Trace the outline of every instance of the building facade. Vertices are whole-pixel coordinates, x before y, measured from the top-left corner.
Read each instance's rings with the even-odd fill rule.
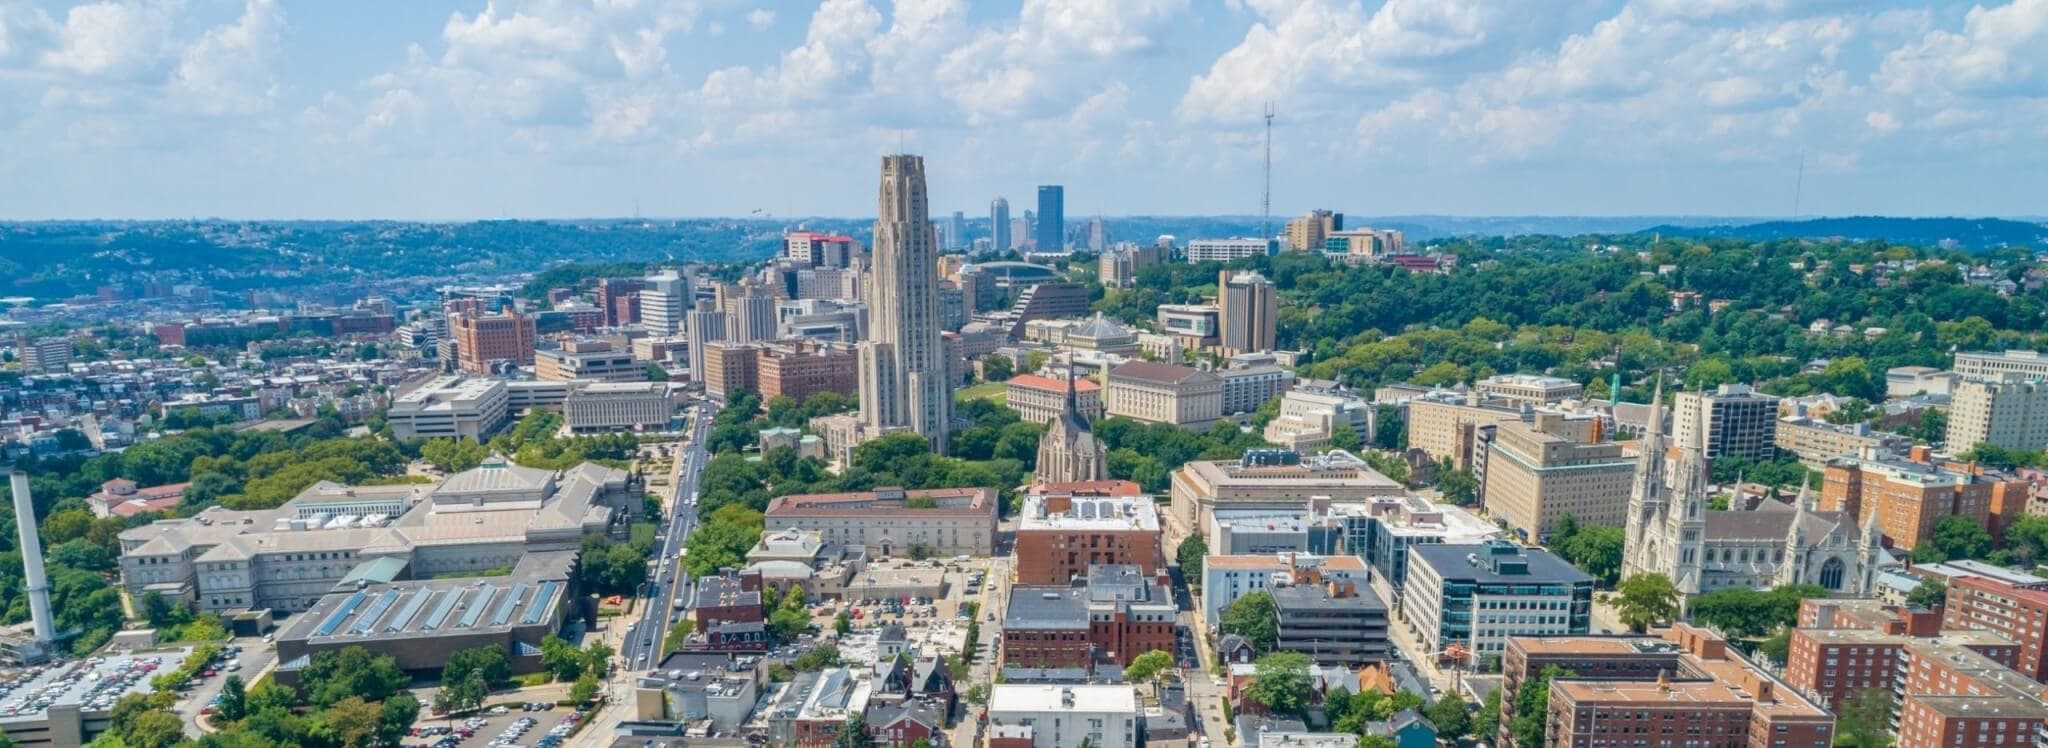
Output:
[[[1108,386],[1104,396],[1107,415],[1127,417],[1145,423],[1166,423],[1193,429],[1204,429],[1222,416],[1222,383],[1215,375],[1188,367],[1144,361],[1132,361],[1112,369],[1108,375]]]
[[[1121,481],[1097,481],[1092,483],[1034,487],[1033,493],[1027,496],[1019,519],[1015,543],[1016,583],[1031,585],[1062,585],[1087,574],[1089,567],[1099,565],[1130,565],[1148,577],[1164,573],[1166,562],[1156,505],[1147,497],[1138,493],[1136,485]]]
[[[458,366],[462,371],[480,374],[491,374],[494,368],[509,365],[526,366],[534,364],[535,326],[532,318],[512,311],[498,314],[460,313],[449,316],[449,330],[458,350]]]
[[[1518,421],[1500,422],[1489,445],[1482,493],[1487,511],[1533,539],[1545,539],[1563,516],[1570,514],[1582,525],[1620,526],[1628,507],[1635,462],[1626,457],[1620,445],[1612,442],[1576,443]]]
[[[1425,544],[1410,546],[1405,583],[1401,588],[1401,615],[1429,652],[1441,654],[1454,646],[1476,658],[1475,663],[1496,663],[1505,651],[1508,637],[1586,634],[1589,630],[1595,579],[1545,550],[1523,548],[1506,541],[1491,541],[1476,545]]]
[[[1221,329],[1221,349],[1225,356],[1268,351],[1275,347],[1279,304],[1277,290],[1272,283],[1255,271],[1219,271],[1217,304]]]
[[[1738,457],[1766,461],[1774,458],[1776,449],[1777,399],[1757,392],[1745,385],[1725,384],[1710,392],[1681,392],[1676,397],[1673,410],[1673,440],[1680,444],[1701,444],[1707,458]]]
[[[861,417],[872,430],[907,429],[926,437],[934,453],[943,454],[947,447],[953,409],[952,389],[940,334],[935,240],[931,226],[923,160],[915,155],[886,156],[883,162],[880,198],[868,292],[870,336],[859,348],[860,379],[859,396]]]
[[[1077,411],[1090,422],[1100,420],[1104,415],[1101,385],[1086,377],[1054,379],[1033,374],[1019,374],[1006,381],[1006,404],[1018,412],[1020,419],[1026,422],[1044,424],[1056,420],[1067,407],[1067,390],[1071,381]]]
[[[608,341],[588,339],[564,341],[560,349],[535,351],[535,375],[538,379],[556,381],[585,380],[607,382],[642,382],[648,379],[646,364],[635,360],[630,351],[615,350]]]
[[[829,544],[864,548],[872,555],[884,557],[908,553],[913,544],[929,549],[936,555],[989,556],[994,550],[997,507],[995,490],[986,488],[909,490],[886,488],[857,493],[791,495],[772,499],[764,517],[768,532],[793,528],[818,531]]]
[[[2038,379],[2007,378],[2002,380],[1965,379],[1956,383],[1952,391],[1945,442],[1952,450],[1965,450],[1982,443],[2013,450],[2039,450],[2048,444],[2048,382]]]
[[[1270,239],[1246,238],[1231,238],[1227,239],[1196,239],[1189,241],[1186,250],[1187,261],[1191,264],[1207,262],[1226,262],[1251,257],[1270,256],[1275,254],[1275,242]]]

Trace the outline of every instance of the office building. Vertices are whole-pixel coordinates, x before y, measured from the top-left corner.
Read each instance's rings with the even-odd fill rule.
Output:
[[[1011,232],[1012,228],[1009,203],[1005,198],[997,197],[991,203],[990,213],[991,235],[991,248],[999,252],[1015,247]]]
[[[2048,357],[2038,351],[2026,350],[2008,350],[2001,352],[1955,352],[1952,370],[1958,376],[1965,379],[1994,380],[2013,379],[2037,379],[2048,378]]]
[[[965,248],[968,244],[966,237],[966,224],[963,212],[954,210],[946,224],[947,243],[944,248],[949,249]]]
[[[987,710],[987,748],[1077,748],[1085,743],[1092,748],[1139,748],[1143,743],[1142,716],[1135,685],[1047,685],[1000,683],[991,687]]]
[[[1248,238],[1231,238],[1227,239],[1194,239],[1188,243],[1186,251],[1187,261],[1191,264],[1206,262],[1226,262],[1251,257],[1270,256],[1275,254],[1275,242],[1270,239]]]
[[[674,335],[682,331],[685,324],[685,315],[694,305],[689,279],[674,270],[664,270],[644,280],[638,294],[638,305],[641,324],[655,335]]]
[[[1325,240],[1329,235],[1343,230],[1343,214],[1318,208],[1288,221],[1285,227],[1285,233],[1288,251],[1307,251],[1320,252],[1324,250]]]
[[[861,416],[872,432],[906,428],[927,438],[936,454],[946,452],[953,408],[952,388],[939,323],[936,253],[929,224],[925,175],[921,156],[898,155],[884,158],[873,254],[873,270],[869,273],[870,337],[860,345],[860,377],[859,396]]]
[[[1104,416],[1102,386],[1087,377],[1067,377],[1056,379],[1030,374],[1019,374],[1006,381],[1007,405],[1018,412],[1020,419],[1027,422],[1043,424],[1055,421],[1067,407],[1068,389],[1072,386],[1075,410],[1088,422],[1100,421]]]
[[[1218,309],[1222,352],[1227,356],[1268,351],[1275,347],[1279,304],[1277,292],[1272,283],[1255,271],[1225,271],[1218,273]]]
[[[1794,456],[1809,469],[1820,470],[1836,458],[1859,455],[1870,452],[1903,453],[1911,448],[1912,440],[1901,435],[1873,430],[1868,423],[1837,425],[1803,416],[1780,418],[1775,430],[1775,444],[1780,454]]]
[[[865,548],[870,555],[883,557],[906,553],[914,545],[930,549],[934,555],[989,555],[994,549],[997,508],[995,490],[987,488],[907,490],[896,488],[882,488],[870,492],[792,495],[774,498],[765,513],[765,526],[768,531],[796,528],[819,531],[829,544]]]
[[[1508,637],[1588,634],[1595,579],[1545,550],[1522,547],[1508,541],[1496,540],[1477,545],[1411,544],[1402,596],[1402,615],[1430,653],[1441,653],[1455,646],[1484,662],[1491,663],[1503,655]]]
[[[1743,384],[1724,384],[1710,392],[1681,392],[1676,397],[1672,417],[1674,442],[1681,445],[1703,445],[1707,458],[1740,457],[1762,461],[1774,460],[1776,448],[1777,399],[1757,392]]]
[[[1517,405],[1524,403],[1534,406],[1550,406],[1581,397],[1582,387],[1576,382],[1562,378],[1521,374],[1504,374],[1487,378],[1477,383],[1475,389],[1485,398],[1504,400]]]
[[[1550,665],[1576,672],[1576,677],[1549,681],[1545,745],[1575,748],[1651,744],[1805,748],[1830,748],[1834,738],[1834,716],[1762,667],[1751,664],[1714,633],[1680,622],[1664,632],[1663,637],[1618,636],[1510,637],[1503,663],[1500,733],[1496,745],[1535,748],[1515,743],[1511,724],[1522,687]]]
[[[2006,379],[1965,379],[1956,383],[1952,391],[1945,443],[1951,450],[1963,451],[1982,443],[2014,450],[2039,450],[2048,444],[2048,382],[2040,379],[2020,379],[2018,374],[2008,374]]]
[[[1148,577],[1164,573],[1166,566],[1157,506],[1128,481],[1099,480],[1085,483],[1049,484],[1034,486],[1024,502],[1015,539],[1016,579],[1017,584],[1065,585],[1095,565],[1131,565]]]
[[[1531,539],[1545,539],[1564,515],[1571,515],[1582,525],[1621,526],[1627,508],[1636,463],[1614,442],[1577,443],[1540,430],[1533,425],[1516,420],[1497,424],[1485,464],[1483,497],[1487,511]]]
[[[505,381],[491,378],[450,375],[435,378],[401,393],[392,403],[387,412],[387,420],[396,439],[433,438],[468,438],[485,441],[508,421],[510,411],[508,390]]]
[[[1844,512],[1861,524],[1874,520],[1892,546],[1906,551],[1932,539],[1935,527],[1944,517],[1962,516],[1997,535],[2016,512],[2001,512],[2001,517],[1993,518],[1994,503],[2023,507],[2025,500],[1997,501],[2029,494],[2031,489],[2025,481],[2005,481],[1873,449],[1827,462],[1819,505],[1822,510]]]
[[[1367,583],[1370,573],[1364,561],[1357,556],[1343,555],[1320,556],[1307,554],[1284,553],[1265,555],[1207,555],[1202,568],[1201,605],[1206,625],[1213,629],[1218,625],[1224,608],[1246,595],[1274,589],[1282,583],[1290,583],[1299,574],[1312,571],[1325,581],[1347,581],[1362,585]]]
[[[1919,394],[1949,396],[1954,385],[1961,377],[1954,372],[1923,366],[1900,366],[1886,370],[1886,398],[1909,398]]]
[[[1167,423],[1193,429],[1206,429],[1223,415],[1221,382],[1215,375],[1189,367],[1145,361],[1131,361],[1109,371],[1104,406],[1108,415],[1127,417],[1145,423]]]
[[[535,351],[535,375],[538,379],[556,381],[583,380],[609,382],[639,382],[648,380],[648,370],[644,363],[635,360],[630,351],[616,350],[609,342],[599,339],[575,339],[562,342],[560,349]]]
[[[1435,460],[1450,460],[1456,469],[1472,469],[1475,458],[1484,459],[1481,431],[1508,421],[1519,421],[1523,416],[1522,410],[1497,403],[1480,402],[1475,392],[1465,398],[1446,393],[1442,396],[1417,397],[1407,400],[1405,425],[1409,447],[1421,450]]]
[[[601,278],[596,282],[595,304],[605,314],[605,326],[621,326],[639,323],[639,293],[647,286],[644,278]]]
[[[1270,364],[1219,369],[1213,373],[1220,385],[1222,413],[1228,415],[1251,413],[1268,402],[1285,394],[1295,386],[1296,378],[1293,370]]]
[[[1148,574],[1131,565],[1101,564],[1089,566],[1075,584],[1039,585],[1020,583],[1011,586],[1002,624],[1004,667],[1045,668],[1090,668],[1100,659],[1124,666],[1147,651],[1174,651],[1176,607],[1171,591],[1159,574]]]
[[[859,266],[859,249],[850,236],[801,231],[790,233],[784,237],[782,256],[799,267],[852,268]]]
[[[512,674],[541,672],[541,641],[558,631],[577,603],[571,578],[575,553],[557,552],[518,562],[506,576],[405,580],[364,578],[362,584],[326,592],[302,614],[289,622],[276,636],[277,681],[289,687],[298,685],[312,658],[353,646],[393,658],[401,669],[420,676],[439,675],[453,652],[486,648],[502,652]]]
[[[1327,254],[1343,255],[1359,261],[1371,262],[1392,256],[1408,254],[1403,233],[1395,230],[1378,230],[1366,227],[1355,229],[1331,231],[1327,233],[1321,251]]]
[[[70,338],[62,336],[21,339],[18,348],[18,357],[25,373],[62,373],[68,371],[72,351]]]
[[[1129,242],[1121,242],[1102,253],[1098,263],[1098,279],[1107,288],[1130,288],[1135,286],[1137,272],[1143,268],[1161,262],[1163,251],[1157,244],[1142,246]]]
[[[1343,430],[1358,436],[1360,445],[1369,442],[1374,429],[1375,409],[1372,404],[1335,381],[1327,380],[1302,380],[1282,395],[1278,415],[1263,429],[1262,436],[1268,442],[1299,453],[1311,453],[1329,445],[1333,436]]]
[[[1387,661],[1392,650],[1389,635],[1388,607],[1363,581],[1348,579],[1324,579],[1318,569],[1296,567],[1288,583],[1270,589],[1276,612],[1277,637],[1276,650],[1306,653],[1315,664],[1353,667]]]
[[[1207,534],[1216,517],[1246,510],[1281,512],[1298,518],[1313,513],[1317,505],[1361,504],[1377,498],[1397,498],[1407,495],[1402,485],[1373,470],[1367,463],[1347,453],[1335,451],[1291,463],[1260,464],[1255,453],[1234,461],[1191,461],[1172,473],[1167,521],[1168,547],[1175,547],[1190,534]]]
[[[1035,250],[1041,252],[1060,252],[1065,248],[1064,189],[1059,185],[1040,185],[1037,192]]]
[[[1476,545],[1502,537],[1502,533],[1493,523],[1483,520],[1462,508],[1447,504],[1433,503],[1420,496],[1409,495],[1398,497],[1374,498],[1361,505],[1332,506],[1332,518],[1340,523],[1343,531],[1340,551],[1358,554],[1397,594],[1406,582],[1410,546],[1429,544]]]
[[[744,343],[772,340],[778,336],[777,299],[764,288],[748,281],[737,285],[727,284],[719,286],[720,306],[726,313],[728,328],[725,340]]]
[[[1090,314],[1090,295],[1086,286],[1077,283],[1061,282],[1040,282],[1024,288],[1012,307],[1010,318],[1012,325],[1010,335],[1015,338],[1023,338],[1025,325],[1030,321],[1044,319],[1063,319],[1085,317]]]
[[[653,382],[601,382],[581,385],[572,390],[562,403],[564,422],[571,433],[580,434],[619,432],[664,431],[670,429],[675,418],[678,404],[676,395],[670,384]]]
[[[449,316],[450,337],[457,343],[458,367],[461,371],[477,374],[487,374],[513,366],[529,366],[534,364],[536,330],[533,319],[514,310],[499,314],[458,313]]]
[[[1160,304],[1156,312],[1156,320],[1162,330],[1181,339],[1184,347],[1201,348],[1220,344],[1222,328],[1219,307],[1215,305],[1194,305]]]

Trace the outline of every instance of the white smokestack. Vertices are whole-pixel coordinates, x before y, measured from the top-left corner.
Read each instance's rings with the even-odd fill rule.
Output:
[[[12,496],[17,519],[21,551],[35,637],[38,641],[46,643],[54,641],[55,635],[49,600],[49,588],[45,572],[43,552],[40,542],[28,478],[25,473],[15,470],[10,472]]]

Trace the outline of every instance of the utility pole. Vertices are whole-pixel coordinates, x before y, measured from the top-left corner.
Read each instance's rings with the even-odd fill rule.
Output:
[[[1262,196],[1262,239],[1270,241],[1273,235],[1270,229],[1271,151],[1271,134],[1275,112],[1272,102],[1268,101],[1264,106],[1263,113],[1265,126],[1264,141],[1264,186]]]

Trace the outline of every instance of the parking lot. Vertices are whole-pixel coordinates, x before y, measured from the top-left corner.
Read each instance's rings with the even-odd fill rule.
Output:
[[[513,746],[537,748],[553,748],[563,743],[568,729],[583,718],[580,714],[569,708],[535,703],[523,708],[519,705],[504,706],[502,712],[493,714],[501,707],[496,707],[471,717],[455,718],[424,718],[416,722],[411,734],[404,741],[404,745],[446,748],[468,747]]]
[[[103,711],[111,708],[114,702],[127,693],[150,691],[149,682],[158,673],[174,670],[183,663],[190,650],[169,651],[96,657],[10,671],[0,675],[0,721],[40,719],[50,706],[76,706],[85,711]]]

